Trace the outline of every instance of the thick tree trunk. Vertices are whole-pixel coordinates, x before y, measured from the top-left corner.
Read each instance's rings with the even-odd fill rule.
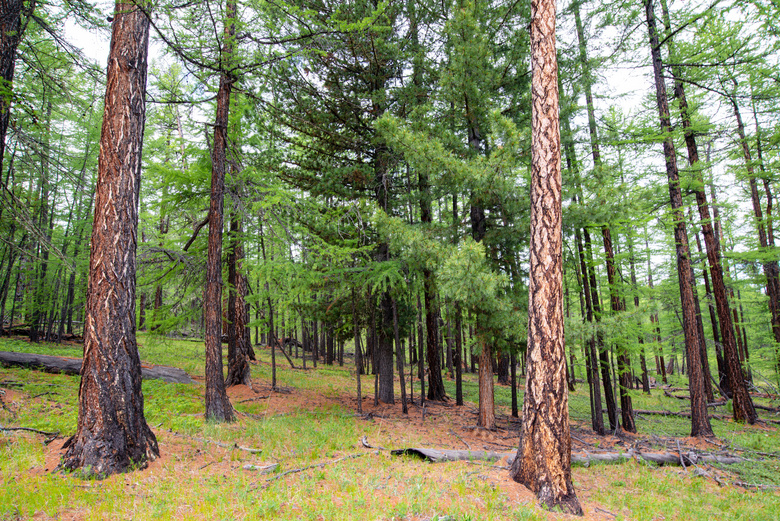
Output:
[[[212,160],[211,194],[210,198],[207,270],[204,305],[206,360],[205,377],[206,382],[205,399],[205,415],[207,419],[230,422],[234,420],[234,413],[226,393],[223,372],[222,349],[222,249],[224,190],[226,168],[227,138],[230,98],[234,79],[228,71],[230,58],[232,57],[235,32],[236,0],[229,0],[226,9],[222,56],[228,61],[221,64],[222,70],[217,98],[217,108],[214,129],[214,138]]]
[[[135,262],[143,137],[145,120],[145,96],[149,27],[148,18],[134,4],[117,2],[113,21],[98,169],[98,175],[84,335],[84,357],[81,372],[77,433],[64,444],[65,452],[60,467],[73,470],[79,468],[90,475],[103,476],[145,466],[159,455],[157,441],[144,418],[140,360],[135,335]]]
[[[531,43],[532,93],[532,141],[531,224],[527,372],[522,425],[518,454],[510,470],[512,478],[532,490],[546,507],[577,515],[583,514],[572,483],[571,474],[571,443],[568,412],[568,392],[564,372],[565,364],[562,280],[562,244],[560,134],[558,118],[558,92],[555,41],[555,1],[532,0]]]
[[[696,323],[695,306],[690,277],[691,270],[690,255],[682,201],[682,196],[674,146],[671,136],[671,125],[665,84],[663,78],[663,67],[656,25],[653,0],[644,0],[647,20],[656,91],[656,98],[659,115],[661,131],[667,136],[663,143],[670,197],[674,221],[674,236],[677,253],[677,261],[684,329],[689,368],[689,385],[691,398],[692,422],[691,436],[711,436],[713,432],[707,415],[703,376],[700,355],[699,335]]]

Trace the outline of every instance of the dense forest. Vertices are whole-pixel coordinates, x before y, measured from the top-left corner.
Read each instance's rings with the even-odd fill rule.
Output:
[[[523,441],[557,438],[549,450],[567,466],[570,453],[565,387],[588,386],[594,432],[637,432],[631,397],[678,373],[689,380],[691,436],[713,435],[706,406],[719,396],[730,399],[735,421],[758,422],[750,391],[780,388],[780,272],[774,232],[780,141],[779,8],[765,0],[595,3],[578,0],[555,2],[297,1],[118,2],[116,8],[78,0],[47,2],[4,0],[0,49],[0,239],[0,332],[27,335],[31,342],[85,339],[78,429],[62,463],[69,469],[93,464],[98,472],[114,472],[158,453],[156,438],[143,419],[136,330],[163,337],[204,339],[206,354],[205,417],[228,422],[235,419],[225,386],[252,385],[253,346],[270,345],[274,363],[353,364],[358,397],[368,389],[377,402],[462,400],[462,373],[479,373],[479,427],[495,428],[494,381],[513,386],[513,415],[523,415]],[[101,466],[84,453],[116,450],[85,431],[105,407],[106,395],[125,396],[114,412],[133,434],[126,460]],[[527,453],[511,471],[549,505],[578,512],[570,475],[563,470],[568,490],[547,490],[563,478]],[[80,43],[112,34],[108,68]],[[517,404],[516,376],[526,376],[525,406]],[[546,433],[533,432],[533,413],[554,426]],[[447,396],[443,380],[455,379],[456,396]],[[530,405],[531,395],[560,398]],[[556,196],[559,215],[544,200]],[[224,372],[222,342],[228,345]]]

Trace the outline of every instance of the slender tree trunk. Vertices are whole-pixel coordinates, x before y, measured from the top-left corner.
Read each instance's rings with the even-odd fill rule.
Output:
[[[527,370],[522,427],[518,453],[510,471],[514,480],[527,486],[547,508],[561,510],[565,513],[579,515],[583,514],[572,483],[571,474],[571,442],[568,411],[568,393],[564,372],[565,361],[562,280],[562,244],[560,134],[558,118],[558,92],[555,41],[555,1],[531,0],[532,128],[531,225]]]
[[[353,288],[352,295],[352,311],[355,352],[356,376],[357,406],[357,413],[362,415],[362,400],[361,375],[363,370],[362,363],[362,353],[360,347],[360,331],[358,323],[356,296]]]
[[[620,428],[617,411],[617,407],[613,390],[612,381],[610,370],[609,352],[604,344],[602,329],[597,329],[596,337],[596,341],[599,360],[599,366],[601,370],[601,378],[603,385],[604,394],[610,426],[610,431],[615,432]],[[585,251],[587,258],[587,262],[585,266],[588,271],[589,284],[591,293],[591,300],[595,322],[598,324],[601,320],[601,308],[594,265],[593,261],[590,235],[586,227],[583,231]]]
[[[629,256],[630,274],[635,308],[639,309],[639,296],[636,273],[635,260],[633,246],[633,240],[629,235],[628,242]],[[640,346],[640,363],[642,374],[642,384],[643,392],[649,395],[650,393],[649,380],[644,343],[644,336],[640,329],[640,334],[638,338],[638,342]],[[641,323],[639,325],[641,329]]]
[[[759,239],[759,243],[762,251],[769,255],[768,249],[769,245],[767,233],[766,222],[764,218],[757,186],[756,175],[739,108],[736,99],[733,95],[729,97],[737,123],[737,131],[746,165],[753,208]],[[775,349],[776,365],[780,374],[780,270],[777,260],[772,257],[762,262],[764,274],[767,280],[766,290],[769,300],[769,307],[771,315],[771,325],[775,343]]]
[[[404,359],[403,346],[400,339],[397,308],[395,298],[392,301],[394,337],[396,350],[396,357],[400,382],[401,397],[402,405],[402,411],[404,414],[408,414],[408,409],[406,397],[406,389],[404,379]]]
[[[655,18],[653,0],[644,0],[656,89],[656,95],[661,131],[666,135],[663,144],[671,203],[674,221],[674,235],[677,252],[677,263],[683,315],[683,325],[688,356],[691,404],[692,436],[696,437],[714,435],[707,415],[706,400],[700,356],[699,333],[696,325],[695,306],[690,277],[691,267],[687,232],[685,226],[685,218],[682,208],[682,196],[674,146],[671,135],[671,127],[666,89],[663,77],[663,67]]]
[[[442,376],[437,341],[439,336],[438,331],[437,310],[438,306],[435,297],[434,273],[430,270],[424,268],[423,273],[424,288],[423,288],[425,308],[425,321],[427,334],[426,339],[426,350],[429,375],[427,399],[437,401],[443,401],[446,397]],[[419,181],[421,221],[424,225],[430,225],[432,221],[431,198],[427,175],[421,171],[419,175]]]
[[[145,118],[145,96],[149,27],[148,19],[135,4],[117,2],[113,21],[98,169],[98,176],[85,322],[84,351],[79,392],[79,409],[76,435],[65,442],[61,468],[73,470],[80,468],[88,475],[102,476],[144,467],[159,455],[157,440],[144,418],[140,360],[135,335],[135,262],[143,137]]]
[[[621,343],[616,345],[617,355],[617,365],[623,427],[626,431],[636,433],[636,427],[633,415],[632,401],[628,392],[631,382],[630,366],[625,345]],[[614,259],[614,252],[609,227],[603,226],[602,231],[606,259],[608,282],[610,290],[610,297],[611,309],[616,315],[624,311],[624,307],[617,290],[617,274]]]
[[[206,382],[205,401],[205,415],[207,419],[230,422],[234,420],[234,413],[226,393],[223,372],[222,349],[222,242],[225,175],[226,171],[227,137],[231,91],[235,80],[229,70],[233,52],[235,32],[236,5],[235,0],[229,0],[226,5],[222,55],[224,61],[221,65],[220,85],[217,95],[217,111],[214,128],[214,138],[212,158],[212,173],[209,218],[208,253],[206,283],[204,302],[206,359],[205,378]]]
[[[422,306],[418,292],[417,301],[417,306],[418,314],[417,312],[418,348],[418,377],[420,381],[421,390],[420,393],[420,404],[423,408],[425,401],[425,376],[424,365],[423,344],[424,344],[422,320]]]

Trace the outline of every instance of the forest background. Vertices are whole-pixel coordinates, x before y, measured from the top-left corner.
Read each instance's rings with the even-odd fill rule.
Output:
[[[220,85],[230,84],[225,161],[225,294],[223,325],[229,345],[227,383],[248,383],[251,343],[298,349],[313,363],[340,364],[352,350],[359,374],[374,374],[377,400],[394,403],[397,368],[413,364],[418,393],[438,402],[445,398],[442,370],[461,382],[461,371],[480,372],[479,426],[494,429],[493,374],[507,384],[518,361],[523,372],[528,294],[530,140],[529,5],[514,3],[388,2],[324,3],[161,4],[149,7],[153,36],[163,55],[149,70],[138,242],[137,328],[162,337],[201,337],[207,334],[207,240],[209,181],[215,165],[213,134]],[[658,44],[647,43],[652,3],[597,5],[577,2],[559,6],[558,54],[564,170],[564,287],[569,381],[587,380],[594,430],[604,432],[601,399],[606,402],[609,431],[632,430],[631,391],[678,372],[702,371],[703,397],[738,394],[737,387],[776,393],[780,380],[780,299],[773,219],[778,154],[777,95],[777,7],[759,2],[660,5]],[[88,3],[18,4],[23,24],[11,76],[3,91],[3,235],[0,296],[3,328],[26,332],[31,341],[58,341],[80,333],[83,315],[104,76],[101,67],[64,38],[66,21],[100,32],[111,17]],[[659,53],[674,125],[657,124],[658,96],[650,71],[651,50]],[[668,203],[670,156],[680,163],[681,207]],[[679,272],[680,223],[690,239],[690,270]],[[629,104],[606,81],[615,76],[637,88]],[[729,313],[718,307],[715,269],[708,254],[717,260]],[[734,418],[755,423],[755,410],[734,398]],[[692,283],[692,299],[680,300],[680,287]],[[684,331],[695,316],[697,341]],[[700,361],[690,361],[693,341]]]

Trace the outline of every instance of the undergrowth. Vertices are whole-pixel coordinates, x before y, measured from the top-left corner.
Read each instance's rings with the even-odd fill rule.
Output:
[[[375,447],[393,447],[399,440],[392,421],[357,416],[346,398],[354,395],[354,366],[302,368],[299,358],[293,370],[283,357],[277,357],[280,393],[235,404],[239,420],[232,424],[217,424],[203,420],[203,386],[143,381],[146,418],[160,441],[163,458],[150,468],[94,482],[52,472],[56,464],[44,435],[19,431],[0,431],[0,519],[54,518],[93,519],[175,519],[448,520],[536,520],[560,518],[539,508],[532,499],[519,500],[507,493],[509,478],[505,468],[459,462],[432,464],[405,457],[391,457],[386,450],[364,448],[358,440],[365,435]],[[780,462],[780,437],[775,427],[738,425],[732,421],[712,419],[716,436],[711,450],[737,452],[750,462],[705,470],[720,477],[721,486],[712,477],[697,477],[692,469],[652,466],[631,461],[618,465],[597,465],[573,468],[574,483],[587,514],[605,510],[614,519],[648,520],[663,519],[696,520],[777,519],[780,511]],[[0,367],[0,386],[16,394],[0,410],[0,427],[23,426],[68,437],[76,431],[79,377]],[[198,342],[138,336],[143,363],[174,365],[199,378],[203,373],[203,346]],[[637,427],[645,443],[660,450],[689,435],[690,420],[671,416],[637,415]],[[632,390],[635,409],[680,411],[686,404],[654,388],[650,395]],[[0,339],[0,349],[80,357],[79,346],[31,345],[23,340]],[[573,428],[588,431],[590,423],[587,385],[580,383],[569,398]],[[332,400],[316,407],[278,412],[274,404],[286,394],[306,391]],[[262,362],[252,366],[253,380],[267,389],[270,373],[268,351],[257,350]],[[510,416],[511,388],[496,384],[496,401],[501,418]],[[477,405],[476,375],[464,374],[464,398],[472,409]],[[423,443],[422,433],[406,431],[404,443]],[[363,376],[363,396],[373,397],[373,379]],[[518,438],[503,425],[506,446],[515,446]],[[445,386],[454,409],[454,381],[445,376]],[[759,398],[757,404],[776,406],[769,398]],[[255,469],[276,465],[268,475]],[[419,399],[419,383],[415,380],[414,396]],[[761,417],[777,418],[764,410]],[[237,446],[262,450],[253,453]],[[522,384],[518,404],[522,409]]]

